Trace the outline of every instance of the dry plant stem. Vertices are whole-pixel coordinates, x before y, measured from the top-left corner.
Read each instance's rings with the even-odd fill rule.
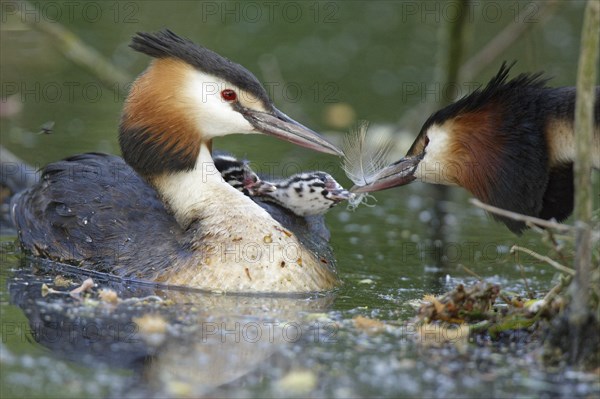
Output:
[[[76,64],[86,69],[95,76],[107,87],[114,90],[117,83],[120,87],[124,87],[133,80],[127,73],[113,64],[94,48],[85,43],[74,33],[66,28],[62,24],[55,22],[49,22],[37,14],[35,18],[22,16],[21,20],[25,22],[34,29],[49,36],[52,44],[56,46],[64,56]],[[39,13],[35,5],[23,0],[14,0],[6,3],[15,3],[18,10],[25,10],[29,14]]]
[[[525,271],[523,265],[519,263],[517,263],[518,266],[520,270],[521,276],[524,282],[525,288],[527,292],[530,299],[534,299],[535,297],[529,286],[525,273]]]
[[[567,264],[568,262],[566,258],[562,252],[553,232],[550,230],[545,230],[549,238],[553,245],[553,247],[558,256],[563,264]]]
[[[554,249],[562,264],[567,264],[569,263],[567,259],[564,255],[557,240],[555,235],[551,229],[545,229],[527,222],[528,227],[533,231],[539,234],[546,236],[552,245],[553,250]],[[571,235],[567,236],[562,235],[560,239],[570,239],[574,238]]]
[[[466,51],[466,31],[470,14],[470,6],[471,0],[459,0],[452,3],[457,9],[457,18],[449,19],[439,25],[434,75],[434,81],[439,82],[441,87],[449,88],[436,104],[437,108],[447,106],[456,99],[458,84],[458,73]],[[445,222],[447,213],[441,204],[448,199],[449,189],[443,185],[431,185],[428,189],[434,202],[432,219],[428,224],[428,236],[435,242],[442,242],[441,246],[434,245],[432,248],[431,259],[438,267],[447,268],[448,263],[442,253],[442,249],[448,240]]]
[[[448,87],[448,91],[447,96],[443,96],[440,103],[436,106],[443,107],[456,100],[458,87],[459,72],[465,51],[465,41],[467,25],[470,14],[470,0],[460,0],[455,3],[458,17],[455,20],[449,21],[445,24],[440,25],[438,33],[438,43],[440,44],[437,51],[436,68],[434,80],[441,83],[442,87]]]
[[[548,228],[563,232],[571,232],[575,229],[573,227],[568,225],[550,221],[517,213],[492,206],[484,203],[476,199],[473,198],[468,201],[474,205],[491,213],[510,218],[514,220],[521,221]]]
[[[486,68],[504,54],[504,52],[520,39],[526,33],[531,29],[535,28],[540,29],[562,5],[560,1],[547,1],[549,2],[531,3],[539,7],[537,14],[537,19],[536,23],[531,23],[515,22],[507,26],[496,36],[485,45],[479,52],[463,63],[458,72],[457,78],[461,81],[469,81],[474,79]],[[428,103],[420,103],[404,113],[397,124],[404,127],[409,130],[419,130],[422,122],[422,116],[432,112]]]
[[[516,21],[507,26],[491,40],[476,54],[464,63],[460,69],[460,76],[464,79],[471,79],[477,75],[492,62],[500,56],[526,33],[534,27],[539,28],[545,24],[556,11],[561,2],[557,1],[547,1],[543,2],[530,3],[532,7],[540,7],[533,16],[537,21],[528,21],[522,20]]]
[[[546,310],[548,309],[553,299],[557,296],[562,292],[564,288],[568,287],[572,279],[572,278],[568,276],[564,279],[560,279],[562,280],[557,284],[546,294],[542,300],[543,304],[536,314],[536,317],[542,314]]]
[[[592,285],[590,280],[597,265],[592,266],[592,230],[591,226],[592,210],[592,184],[591,180],[592,160],[592,145],[594,138],[594,107],[599,54],[600,38],[600,2],[596,0],[588,0],[585,8],[578,65],[574,128],[575,132],[575,155],[574,170],[575,202],[574,206],[575,228],[575,267],[577,273],[571,288],[572,300],[569,317],[571,327],[576,331],[573,335],[572,346],[572,359],[578,358],[581,350],[580,345],[577,341],[583,334],[580,330],[586,321],[590,312],[590,297],[589,292]]]
[[[525,253],[537,259],[545,262],[549,264],[561,272],[566,273],[572,276],[575,275],[575,270],[572,269],[560,264],[552,259],[546,256],[541,255],[536,252],[524,247],[516,246],[518,245],[513,245],[510,252],[513,253],[517,251]]]
[[[484,280],[483,278],[474,272],[474,271],[467,267],[463,265],[460,266],[469,274],[473,276],[479,280],[481,282],[485,281]]]

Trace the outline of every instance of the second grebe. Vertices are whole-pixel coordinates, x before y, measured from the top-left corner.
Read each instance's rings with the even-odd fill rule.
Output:
[[[35,255],[121,276],[216,291],[239,292],[305,292],[333,289],[339,282],[332,261],[320,255],[319,245],[308,247],[310,239],[301,239],[294,228],[278,222],[294,220],[273,215],[224,181],[216,169],[211,156],[212,139],[235,133],[265,133],[313,149],[338,155],[341,151],[316,133],[291,119],[276,109],[259,81],[245,68],[168,30],[156,34],[140,33],[133,38],[131,48],[155,58],[151,64],[134,82],[125,104],[119,131],[119,141],[124,158],[94,153],[75,156],[46,166],[37,185],[16,195],[11,204],[12,215],[23,248]]]
[[[511,66],[503,64],[496,76],[483,88],[434,113],[424,124],[420,133],[404,158],[380,171],[375,181],[365,186],[353,188],[355,192],[376,191],[409,183],[415,178],[430,183],[462,186],[482,201],[504,209],[539,218],[564,220],[572,213],[574,200],[573,165],[575,154],[574,127],[574,112],[576,91],[574,87],[549,88],[541,74],[522,74],[511,80],[507,80]],[[594,167],[600,169],[600,87],[596,87],[595,134],[592,146]],[[524,223],[497,216],[514,233],[519,233],[526,227]]]

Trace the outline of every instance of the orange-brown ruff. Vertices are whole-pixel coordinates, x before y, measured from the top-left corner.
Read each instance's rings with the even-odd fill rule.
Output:
[[[136,278],[214,291],[235,292],[304,292],[330,290],[339,283],[334,266],[334,260],[324,234],[316,234],[322,227],[322,219],[314,223],[277,206],[250,199],[224,181],[213,163],[211,152],[213,138],[236,133],[265,133],[320,151],[336,154],[340,151],[316,133],[294,121],[276,109],[257,79],[243,67],[168,31],[155,34],[137,34],[131,47],[156,58],[135,82],[124,107],[119,139],[124,158],[101,154],[82,154],[46,166],[39,184],[17,195],[12,201],[12,214],[23,247],[35,255],[129,278]]]
[[[174,154],[183,159],[196,159],[200,148],[199,132],[196,132],[195,126],[192,116],[194,112],[194,103],[182,100],[180,96],[194,68],[181,60],[171,58],[155,59],[149,68],[135,80],[124,106],[122,128],[123,132],[134,132],[138,127],[153,126],[152,130],[145,131],[146,136],[139,138],[162,151]]]

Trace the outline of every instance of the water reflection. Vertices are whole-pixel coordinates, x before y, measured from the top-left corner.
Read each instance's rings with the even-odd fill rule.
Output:
[[[306,314],[325,312],[331,308],[335,294],[312,296],[269,296],[219,295],[104,279],[98,275],[93,276],[97,287],[81,298],[70,297],[67,293],[87,276],[75,275],[69,266],[58,269],[63,273],[47,270],[49,262],[34,260],[30,267],[18,270],[8,281],[10,303],[19,307],[27,317],[32,338],[53,352],[57,357],[95,368],[102,366],[132,370],[136,376],[128,390],[144,389],[154,393],[161,392],[169,396],[194,396],[203,395],[253,372],[285,347],[309,336],[316,340],[327,340],[335,331],[335,324],[308,321]],[[101,294],[100,287],[114,291],[118,297],[108,299]],[[66,275],[74,284],[68,284],[60,275]],[[65,293],[56,293],[52,290],[59,290]]]
[[[412,339],[414,332],[406,322],[415,312],[406,303],[430,291],[427,282],[429,272],[402,265],[400,270],[391,269],[386,261],[379,270],[376,262],[354,262],[353,272],[341,275],[346,283],[336,294],[308,297],[214,295],[92,276],[99,286],[80,300],[65,294],[47,293],[43,286],[67,292],[87,278],[69,267],[47,269],[51,262],[23,257],[8,246],[2,246],[4,264],[0,272],[3,322],[0,361],[3,381],[9,388],[9,396],[80,397],[191,397],[224,396],[261,397],[267,396],[368,397],[374,394],[392,397],[436,396],[501,397],[519,395],[576,396],[575,388],[584,396],[600,392],[600,385],[584,375],[555,372],[541,368],[533,353],[520,342],[495,344],[484,337],[466,346],[447,346],[435,349],[421,346]],[[354,319],[358,315],[386,320],[386,328],[377,334],[356,327]],[[515,277],[496,276],[487,280],[515,292],[525,291]],[[531,289],[537,291],[545,289],[544,275],[529,270]],[[471,284],[476,278],[441,278],[444,291],[460,283]],[[119,300],[106,296],[101,300],[100,287],[114,290]],[[301,393],[289,391],[289,374],[302,382],[290,384]],[[25,343],[20,334],[31,337],[35,344]],[[73,284],[57,279],[57,275],[65,275]],[[342,257],[350,259],[348,251],[342,251]],[[51,351],[39,351],[39,345]],[[24,334],[19,329],[32,331]]]

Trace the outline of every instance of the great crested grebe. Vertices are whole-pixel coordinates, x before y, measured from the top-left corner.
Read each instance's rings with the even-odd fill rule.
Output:
[[[321,215],[341,202],[352,198],[356,195],[344,189],[331,175],[322,171],[304,172],[295,174],[287,178],[278,179],[273,182],[262,179],[251,169],[247,161],[238,159],[228,154],[221,153],[213,155],[214,163],[225,181],[246,195],[260,198],[266,201],[275,203],[299,216],[312,216]]]
[[[340,283],[331,260],[321,255],[322,243],[314,243],[309,235],[296,234],[295,218],[278,214],[274,206],[261,206],[225,182],[215,167],[211,154],[212,138],[237,133],[262,133],[275,136],[305,147],[337,155],[342,153],[324,138],[278,111],[255,76],[243,67],[168,30],[156,34],[138,33],[133,39],[131,47],[154,58],[151,64],[134,82],[125,104],[119,129],[119,140],[123,157],[92,153],[79,155],[45,166],[39,184],[16,195],[11,204],[11,211],[23,248],[35,255],[129,278],[135,278],[214,291],[241,292],[303,292],[329,290]]]
[[[367,185],[353,188],[353,192],[370,192],[407,184],[416,179],[429,183],[462,186],[485,203],[522,214],[547,219],[564,220],[572,213],[574,199],[573,166],[575,154],[574,129],[574,112],[576,91],[574,87],[551,88],[546,86],[547,79],[540,74],[522,74],[508,81],[510,67],[504,63],[495,77],[483,88],[434,113],[425,123],[405,158],[381,170],[374,181]],[[600,87],[596,87],[595,132],[593,146],[594,168],[600,168]],[[524,223],[494,215],[516,234],[527,228]]]

